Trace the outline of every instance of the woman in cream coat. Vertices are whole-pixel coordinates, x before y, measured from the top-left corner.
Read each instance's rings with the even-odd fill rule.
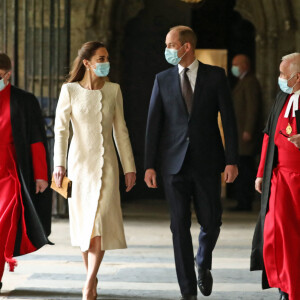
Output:
[[[136,170],[127,128],[124,120],[122,95],[119,85],[105,80],[109,70],[108,53],[104,45],[98,42],[89,42],[84,44],[78,52],[78,56],[75,60],[68,81],[62,87],[57,107],[55,123],[54,170],[54,179],[59,187],[65,174],[70,120],[73,128],[73,135],[68,156],[68,176],[72,181],[72,196],[69,200],[70,232],[72,245],[80,247],[87,272],[87,277],[83,291],[83,299],[93,300],[97,298],[97,275],[105,250],[126,248],[119,194],[119,174],[117,157],[112,137],[113,135],[125,176],[126,191],[131,190],[135,183],[136,177]]]

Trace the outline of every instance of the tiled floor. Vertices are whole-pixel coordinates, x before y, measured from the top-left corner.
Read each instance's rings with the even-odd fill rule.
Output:
[[[166,205],[163,200],[128,202],[123,207],[127,241],[129,248],[125,250],[116,250],[107,252],[99,273],[98,299],[133,299],[147,300],[158,299],[178,299],[180,295],[175,270],[171,236]],[[19,258],[19,264],[14,273],[5,272],[1,299],[81,299],[81,291],[85,278],[85,274],[79,249],[70,246],[68,220],[54,220],[52,234],[50,238],[56,246],[47,246],[36,253]],[[214,253],[213,264],[214,289],[211,297],[204,297],[199,293],[198,299],[225,300],[234,299],[279,299],[278,292],[274,289],[266,291],[261,291],[260,282],[261,272],[249,272],[249,260],[252,237],[257,213],[230,213],[225,211],[223,221],[222,231]],[[192,231],[195,249],[199,228],[194,217]]]

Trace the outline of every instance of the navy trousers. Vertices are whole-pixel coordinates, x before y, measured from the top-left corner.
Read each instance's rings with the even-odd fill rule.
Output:
[[[218,238],[220,231],[222,212],[222,207],[220,198],[221,184],[220,174],[201,175],[194,169],[188,152],[180,172],[176,174],[163,174],[164,187],[166,196],[169,203],[171,223],[170,227],[172,232],[175,262],[178,281],[182,295],[197,295],[197,284],[194,263],[194,256],[192,239],[190,231],[191,223],[191,204],[193,203],[198,222],[200,226],[199,241],[199,245],[196,257],[197,264],[202,268],[207,269],[211,269],[212,261],[212,253]]]

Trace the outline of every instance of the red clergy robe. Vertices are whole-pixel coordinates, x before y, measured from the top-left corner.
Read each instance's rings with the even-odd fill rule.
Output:
[[[300,151],[295,145],[288,141],[286,136],[286,129],[289,123],[292,128],[292,132],[290,136],[297,134],[296,123],[296,118],[292,116],[292,109],[288,118],[284,118],[284,116],[291,94],[287,99],[278,119],[274,141],[278,151],[278,161],[273,170],[271,182],[271,188],[269,202],[269,209],[265,218],[263,256],[266,273],[270,287],[276,287],[289,294],[289,300],[300,300],[300,234]],[[260,164],[258,170],[257,177],[263,177],[265,161],[269,137],[265,133],[263,144]]]
[[[12,132],[10,105],[10,99],[11,85],[9,84],[4,90],[0,91],[0,282],[3,275],[5,262],[9,263],[10,271],[13,271],[17,261],[13,257],[18,225],[21,221],[22,235],[20,250],[20,255],[30,253],[36,250],[28,237],[26,230],[26,225],[24,215],[24,207],[22,202],[21,185],[18,176],[16,154]],[[43,143],[39,142],[31,145],[32,160],[35,180],[40,179],[48,181],[47,171],[46,152]]]

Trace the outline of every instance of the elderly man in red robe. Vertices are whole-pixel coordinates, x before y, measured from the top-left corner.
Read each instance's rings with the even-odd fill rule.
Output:
[[[11,76],[11,61],[6,54],[0,52],[0,290],[2,286],[2,278],[6,262],[12,272],[17,262],[14,257],[32,252],[46,244],[50,243],[47,237],[50,233],[51,215],[51,192],[48,186],[49,175],[47,166],[46,141],[45,129],[39,105],[37,99],[32,95],[11,85],[9,80]]]
[[[260,163],[255,184],[256,190],[262,194],[260,216],[254,234],[251,258],[251,270],[263,270],[263,288],[275,287],[279,289],[280,295],[280,300],[300,300],[300,195],[300,133],[298,116],[300,89],[300,53],[293,53],[283,57],[280,66],[280,72],[278,83],[281,90],[278,94],[270,114],[267,125],[264,131],[264,138]]]

